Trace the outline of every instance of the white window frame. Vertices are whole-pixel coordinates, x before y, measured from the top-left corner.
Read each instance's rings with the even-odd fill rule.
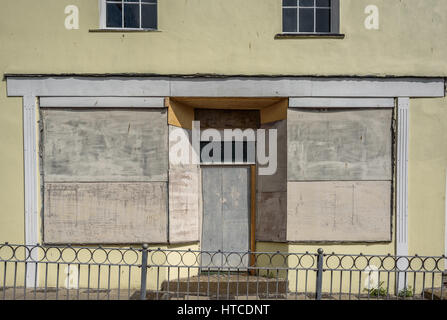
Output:
[[[296,0],[298,1],[296,6],[285,6],[281,4],[282,22],[284,18],[283,8],[297,9],[297,31],[293,32],[284,30],[282,24],[282,33],[293,34],[339,34],[339,17],[340,13],[339,6],[339,0],[330,0],[330,7],[322,7],[316,6],[316,0],[314,0],[314,6],[310,7],[301,7],[299,1],[300,0]],[[316,8],[330,9],[330,15],[331,19],[330,24],[330,32],[316,32]],[[314,9],[314,25],[313,32],[304,31],[299,31],[299,12],[301,8],[306,9]]]
[[[157,8],[157,24],[156,28],[142,28],[141,25],[142,22],[141,17],[141,0],[139,0],[138,4],[139,4],[140,23],[140,27],[138,28],[134,28],[124,27],[124,0],[111,0],[117,3],[121,2],[123,10],[122,19],[122,27],[107,27],[107,1],[105,0],[99,0],[99,5],[100,19],[99,26],[100,24],[100,29],[117,30],[147,30],[149,31],[158,30],[158,1],[154,4],[150,4],[148,3],[144,5],[155,5]]]

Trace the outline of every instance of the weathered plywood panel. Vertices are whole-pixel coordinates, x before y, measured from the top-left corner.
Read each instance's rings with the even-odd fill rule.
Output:
[[[289,103],[289,99],[284,99],[270,106],[264,108],[260,110],[260,118],[261,124],[273,122],[287,119],[287,111]]]
[[[194,120],[194,108],[180,102],[178,100],[167,97],[166,100],[166,104],[168,107],[168,121],[169,125],[173,125],[174,126],[188,129],[192,129],[192,123]]]
[[[392,145],[392,109],[372,110],[314,111],[298,109],[288,109],[288,177],[288,181],[333,180],[392,180],[392,161],[391,157]]]
[[[320,182],[288,182],[287,211],[287,241],[391,241],[391,181],[362,181],[352,182],[346,181]]]
[[[195,113],[194,117],[195,121],[200,121],[200,127],[203,129],[209,128],[222,129],[229,129],[234,128],[245,129],[250,128],[254,129],[259,128],[260,122],[260,110],[232,110],[210,109],[195,109]]]
[[[167,181],[168,159],[168,129],[166,115],[166,109],[124,110],[58,110],[42,110],[43,130],[43,142],[44,150],[43,154],[44,178],[45,182],[85,181],[89,182],[98,181]]]
[[[183,242],[198,241],[200,233],[199,228],[201,192],[200,170],[198,165],[191,165],[193,151],[191,145],[191,130],[185,129],[169,125],[169,158],[170,162],[169,177],[169,241],[174,243]]]
[[[277,136],[276,144],[277,150],[277,167],[287,167],[287,120],[281,120],[279,121],[263,124],[260,127],[260,129],[265,129],[265,142],[266,154],[269,154],[270,150],[269,137],[269,130],[272,129],[276,130]]]
[[[46,183],[44,197],[44,242],[49,243],[162,243],[167,241],[167,184],[163,182],[150,182],[148,183]]]
[[[169,125],[169,163],[170,167],[181,165],[188,165],[199,162],[199,152],[195,151],[192,145],[192,130],[181,128],[175,126]]]
[[[223,223],[222,227],[223,231],[223,251],[248,251],[249,247],[249,232],[250,210],[250,168],[246,167],[222,167],[222,207]]]
[[[196,166],[178,166],[172,167],[169,171],[169,242],[187,242],[199,240],[199,204],[201,195],[200,192],[200,169]]]
[[[207,167],[202,169],[203,189],[203,223],[201,245],[202,251],[215,251],[219,250],[227,252],[229,251],[244,252],[249,251],[250,191],[249,185],[250,181],[250,168],[244,167]],[[235,266],[241,263],[239,257],[230,257],[226,263]],[[210,259],[204,255],[201,262],[206,265]],[[248,264],[248,257],[244,257],[242,264]]]
[[[272,175],[257,175],[257,198],[256,233],[256,240],[261,241],[274,241],[279,242],[286,241],[287,207],[287,139],[287,122],[284,120],[261,125],[262,129],[277,129],[277,171]],[[269,144],[266,142],[266,153],[269,154]],[[268,134],[265,141],[268,142]]]
[[[223,234],[222,227],[223,223],[222,204],[222,168],[218,167],[204,167],[202,170],[203,213],[202,222],[201,250],[206,251],[213,251],[222,250],[223,246]]]
[[[265,241],[282,242],[286,241],[287,215],[287,192],[263,192],[257,194],[257,201],[256,234],[256,241]]]

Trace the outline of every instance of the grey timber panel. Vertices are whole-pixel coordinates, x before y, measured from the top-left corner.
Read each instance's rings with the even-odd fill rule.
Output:
[[[266,154],[270,154],[269,134],[269,130],[276,130],[277,134],[277,142],[276,140],[277,148],[277,171],[272,175],[258,175],[257,179],[258,183],[258,190],[261,192],[270,192],[287,191],[287,121],[283,120],[279,121],[261,125],[261,129],[265,129],[266,133],[265,144]],[[256,146],[259,148],[263,146]]]
[[[333,181],[324,182],[317,181],[313,182],[288,182],[287,213],[287,241],[295,241],[391,241],[391,181],[385,181]]]
[[[202,169],[202,204],[203,208],[202,225],[201,250],[204,251],[213,251],[222,250],[223,246],[223,237],[222,226],[223,222],[222,207],[222,168],[214,167],[206,167]],[[213,257],[206,255],[202,255],[201,263],[206,266],[212,264],[216,266],[221,266],[223,262],[221,254]]]
[[[257,175],[257,193],[256,236],[256,240],[261,241],[286,242],[287,214],[287,120],[282,120],[275,122],[261,125],[262,129],[277,129],[277,171],[272,175]],[[266,152],[269,153],[269,144],[266,143]],[[266,135],[266,142],[268,141],[268,135]]]
[[[54,109],[47,109],[42,111],[43,128],[43,173],[45,182],[84,181],[88,182],[101,181],[167,181],[168,159],[168,129],[165,109],[123,110],[106,110],[90,109],[86,110]]]
[[[65,107],[74,108],[78,107],[89,108],[93,106],[96,108],[123,108],[124,105],[127,108],[164,108],[164,97],[118,97],[114,97],[41,97],[39,102],[40,107],[53,107],[58,108]]]
[[[288,142],[288,181],[359,180],[392,180],[392,161],[391,157],[392,143],[392,110],[384,109],[366,110],[320,111],[288,108],[287,130]]]
[[[167,184],[163,182],[150,182],[148,183],[46,183],[44,197],[44,243],[161,243],[167,241]]]
[[[173,166],[169,171],[169,242],[182,242],[199,241],[199,219],[200,183],[199,179],[200,175],[200,169],[196,166]]]
[[[200,227],[199,222],[201,210],[200,204],[201,202],[201,192],[200,169],[197,165],[190,165],[192,159],[191,154],[193,151],[191,145],[191,130],[184,129],[179,127],[169,126],[169,158],[170,162],[169,177],[169,241],[175,243],[184,242],[199,241],[200,235]],[[185,164],[181,164],[178,158],[184,156]]]
[[[195,154],[196,150],[193,149],[192,144],[192,130],[188,129],[181,128],[169,125],[169,163],[171,167],[180,165],[181,166],[190,165],[193,161],[196,156],[198,160],[200,156]]]
[[[250,188],[249,190],[250,173],[249,168],[235,167],[208,167],[203,169],[202,173],[203,185],[203,215],[202,238],[201,248],[205,251],[227,251],[246,252],[249,248]],[[235,255],[226,261],[222,261],[222,256],[215,256],[212,262],[214,265],[237,266],[241,263],[238,256]],[[207,265],[210,261],[210,256],[202,255],[202,264]],[[248,257],[244,257],[243,262],[244,266],[248,264]]]

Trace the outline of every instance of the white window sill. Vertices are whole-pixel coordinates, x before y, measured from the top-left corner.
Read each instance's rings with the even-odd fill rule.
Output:
[[[280,33],[275,35],[274,39],[343,39],[345,38],[345,34],[333,33],[288,33],[284,32],[286,33]]]

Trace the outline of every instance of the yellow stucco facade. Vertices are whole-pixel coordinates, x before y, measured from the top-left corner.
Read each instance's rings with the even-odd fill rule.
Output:
[[[443,0],[340,0],[340,33],[346,34],[344,39],[274,39],[274,35],[281,32],[281,0],[160,0],[158,10],[159,32],[99,32],[99,6],[97,0],[9,0],[3,2],[0,14],[0,71],[3,75],[12,74],[81,75],[92,74],[107,75],[111,74],[170,75],[210,74],[217,75],[376,76],[447,77],[447,2]],[[445,207],[447,155],[447,98],[428,98],[410,100],[409,191],[409,254],[439,255],[445,252]],[[22,104],[21,98],[7,97],[5,80],[0,83],[0,188],[0,242],[24,243],[24,182]],[[395,252],[395,232],[393,219],[393,242],[370,244],[284,244],[258,243],[257,249],[262,251],[315,252],[320,246],[327,252],[383,254]],[[364,27],[365,7],[370,4],[377,5],[380,13],[380,30],[368,30]],[[79,30],[66,30],[64,8],[70,4],[79,6]]]
[[[18,0],[5,2],[0,14],[2,47],[0,57],[2,73],[54,74],[117,73],[179,74],[278,75],[435,76],[446,76],[447,64],[445,57],[447,42],[442,35],[447,23],[445,4],[443,0],[373,0],[342,0],[340,6],[340,32],[345,34],[345,39],[299,39],[275,40],[274,35],[281,32],[281,1],[277,0],[164,0],[159,1],[159,32],[109,33],[88,31],[99,28],[99,6],[97,0],[46,0],[35,2]],[[366,5],[375,4],[379,9],[379,30],[367,30],[364,26]],[[79,30],[66,30],[64,9],[67,5],[76,5],[79,9]]]

